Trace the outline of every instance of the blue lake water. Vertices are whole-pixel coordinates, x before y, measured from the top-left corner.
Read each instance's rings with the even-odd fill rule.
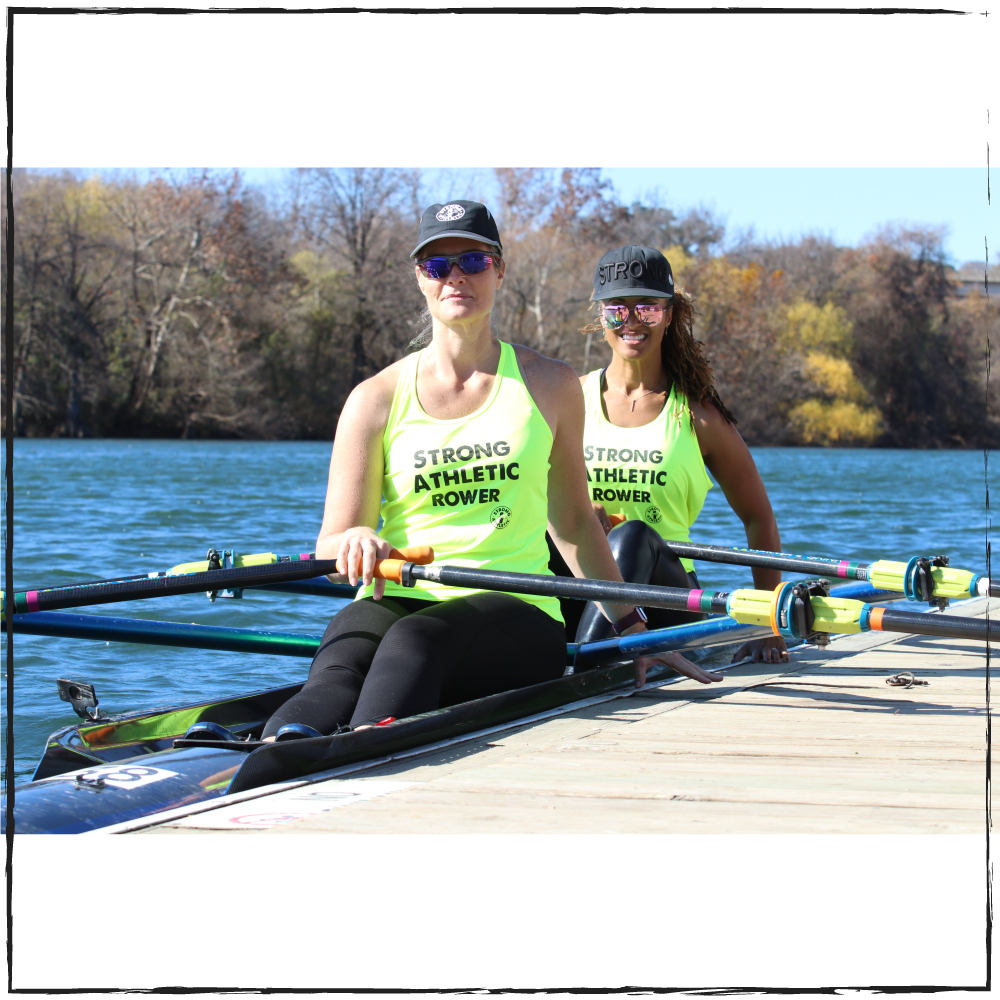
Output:
[[[330,444],[309,442],[206,442],[122,440],[16,440],[14,467],[14,584],[19,590],[164,569],[181,562],[203,559],[209,546],[251,553],[312,551],[321,520]],[[754,449],[754,455],[774,505],[785,551],[854,559],[894,558],[947,553],[954,565],[985,573],[987,532],[986,479],[983,452],[792,449]],[[111,713],[201,700],[294,682],[306,675],[307,659],[15,635],[15,782],[28,780],[49,733],[77,720],[69,705],[58,698],[55,679],[63,677],[95,683],[101,707]],[[202,595],[84,608],[83,612],[319,634],[340,602],[324,598],[248,591],[244,599],[210,602]],[[710,544],[745,545],[741,525],[718,488],[711,490],[691,538]],[[698,562],[699,581],[710,590],[752,585],[749,569]],[[997,486],[996,465],[990,464],[990,489]]]

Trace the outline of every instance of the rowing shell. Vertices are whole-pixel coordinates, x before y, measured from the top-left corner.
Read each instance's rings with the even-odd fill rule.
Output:
[[[361,731],[281,743],[261,743],[258,738],[268,717],[301,688],[301,684],[271,689],[225,700],[116,716],[67,727],[53,734],[31,782],[14,790],[15,832],[76,834],[254,789],[458,737],[633,685],[634,666],[614,664],[442,709]],[[661,637],[660,648],[685,649],[723,645],[771,634],[769,626],[740,624],[730,618],[719,617],[649,633]],[[212,742],[182,739],[189,727],[202,720],[220,724],[242,739],[234,742]],[[567,652],[578,665],[617,657],[613,640],[581,647],[572,643]],[[647,672],[648,682],[674,675],[674,670],[659,664]],[[862,585],[866,597],[876,596],[867,585]]]
[[[257,736],[271,713],[265,707],[278,707],[302,686],[271,689],[227,701],[118,717],[61,730],[52,736],[33,781],[15,789],[14,828],[17,833],[81,833],[277,783],[451,739],[632,685],[635,669],[629,664],[594,670],[432,711],[371,729],[285,743],[262,743],[254,739],[213,743],[179,738],[194,721],[218,721],[239,735]],[[673,676],[671,668],[658,666],[648,672],[647,681]],[[74,763],[76,769],[52,773]]]

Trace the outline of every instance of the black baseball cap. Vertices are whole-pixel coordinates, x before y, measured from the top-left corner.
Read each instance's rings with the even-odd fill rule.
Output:
[[[477,201],[457,200],[442,204],[434,204],[425,210],[419,223],[418,244],[410,256],[412,258],[431,241],[446,237],[460,237],[471,238],[502,250],[497,224],[489,210]]]
[[[642,295],[653,297],[672,298],[675,293],[671,267],[666,258],[656,249],[644,246],[628,245],[608,252],[599,260],[594,277],[594,300],[604,300],[619,297]]]

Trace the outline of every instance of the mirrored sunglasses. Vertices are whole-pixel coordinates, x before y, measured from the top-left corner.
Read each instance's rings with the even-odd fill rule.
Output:
[[[624,326],[630,314],[630,307],[620,304],[605,304],[602,308],[602,317],[606,325],[613,330],[618,330]],[[661,322],[665,313],[665,305],[640,303],[632,307],[637,320],[648,326],[654,326]]]
[[[446,279],[450,274],[452,265],[456,262],[463,274],[468,275],[481,273],[491,268],[494,262],[494,257],[490,253],[478,251],[470,251],[461,254],[448,256],[434,256],[418,261],[417,264],[428,277],[437,280]]]

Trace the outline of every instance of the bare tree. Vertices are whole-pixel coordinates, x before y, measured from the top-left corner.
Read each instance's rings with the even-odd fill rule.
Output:
[[[596,261],[612,237],[615,211],[608,195],[609,186],[595,169],[566,169],[557,180],[546,171],[532,168],[496,170],[500,191],[500,219],[508,265],[505,283],[505,324],[509,336],[555,358],[578,361],[584,342],[578,331],[584,325],[586,308],[590,298],[590,280]]]
[[[720,245],[724,236],[724,226],[711,212],[703,207],[691,209],[682,217],[678,217],[671,209],[660,204],[658,193],[654,194],[649,204],[635,202],[628,208],[621,211],[616,228],[622,243],[650,246],[662,250],[672,246],[682,246],[685,251],[702,259],[709,257]]]
[[[412,335],[411,320],[418,303],[414,295],[405,293],[412,281],[412,270],[407,260],[417,225],[412,213],[420,176],[416,173],[385,169],[357,168],[340,170],[314,169],[301,171],[301,197],[297,206],[298,220],[307,239],[330,254],[336,265],[345,271],[342,292],[350,334],[351,382],[355,385],[403,352]],[[412,304],[411,309],[399,309],[403,303]]]

